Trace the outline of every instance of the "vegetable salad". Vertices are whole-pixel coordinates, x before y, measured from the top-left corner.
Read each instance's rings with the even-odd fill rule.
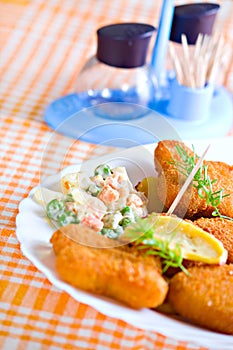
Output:
[[[125,168],[123,167],[116,167],[111,169],[109,165],[105,164],[101,164],[95,168],[93,176],[90,177],[83,172],[69,174],[64,176],[61,181],[63,196],[52,200],[47,204],[46,209],[47,216],[59,224],[59,226],[64,226],[72,223],[76,224],[81,223],[86,224],[97,232],[110,238],[116,238],[122,234],[127,225],[136,221],[136,218],[147,216],[147,199],[142,192],[137,192],[130,181]]]

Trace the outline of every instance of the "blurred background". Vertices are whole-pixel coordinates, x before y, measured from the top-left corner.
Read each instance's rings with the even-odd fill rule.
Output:
[[[72,91],[78,75],[85,62],[96,53],[96,30],[100,27],[112,23],[127,22],[144,22],[158,27],[162,1],[139,0],[115,0],[111,1],[101,0],[0,0],[0,45],[1,49],[0,64],[0,111],[1,115],[13,115],[42,120],[45,107],[54,100]],[[233,1],[229,0],[211,1],[221,5],[215,24],[215,29],[222,34],[229,44],[228,61],[217,80],[233,93],[233,62],[232,58],[233,36]],[[175,5],[192,3],[201,1],[187,1],[175,0]],[[150,45],[154,44],[154,37]],[[169,58],[167,63],[169,67]]]

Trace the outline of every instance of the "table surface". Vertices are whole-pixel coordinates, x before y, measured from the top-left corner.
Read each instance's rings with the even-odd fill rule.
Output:
[[[0,248],[0,348],[5,350],[70,349],[174,349],[178,350],[191,349],[205,349],[190,343],[174,340],[172,336],[168,338],[161,334],[140,330],[120,320],[108,317],[87,306],[76,301],[66,293],[53,286],[40,271],[36,269],[30,261],[23,256],[15,233],[16,217],[20,201],[27,196],[30,190],[39,183],[43,171],[49,174],[59,171],[62,167],[95,157],[111,151],[110,147],[102,147],[70,139],[58,134],[53,140],[54,132],[43,122],[43,114],[47,105],[55,99],[72,91],[77,76],[85,61],[96,52],[95,32],[99,27],[110,23],[131,21],[151,23],[157,27],[162,1],[138,0],[89,0],[85,1],[73,0],[0,0],[0,45],[1,49],[0,66],[1,77],[0,90],[0,101],[1,197],[0,201],[1,209],[0,219],[1,225]],[[222,5],[218,17],[217,22],[232,47],[233,40],[233,1],[217,1]],[[223,85],[233,93],[233,60],[230,61],[221,78]],[[65,149],[69,145],[68,155],[64,156],[61,149]],[[63,156],[63,161],[58,164],[57,159]],[[175,3],[181,4],[182,0]]]

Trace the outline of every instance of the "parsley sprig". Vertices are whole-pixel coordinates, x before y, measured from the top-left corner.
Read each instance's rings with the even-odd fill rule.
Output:
[[[152,255],[160,257],[162,261],[163,268],[161,273],[165,273],[169,267],[179,268],[187,274],[189,273],[186,268],[182,265],[183,259],[181,248],[180,244],[176,243],[174,248],[173,246],[171,249],[170,245],[173,237],[168,240],[159,239],[155,237],[155,233],[153,228],[153,224],[150,220],[150,217],[142,219],[142,218],[137,219],[137,221],[128,227],[126,233],[127,239],[130,239],[130,241],[134,241],[135,246],[140,250],[144,250],[146,255]]]
[[[219,210],[218,207],[224,197],[230,196],[230,194],[223,194],[224,190],[225,189],[221,189],[217,191],[213,191],[213,184],[217,183],[217,179],[211,180],[208,171],[208,165],[203,165],[203,163],[194,176],[193,185],[197,190],[199,197],[206,200],[207,205],[211,205],[214,209],[212,213],[213,216],[227,219],[232,220],[230,217],[222,215]],[[176,149],[182,160],[183,161],[172,161],[171,164],[174,164],[178,171],[185,176],[188,177],[195,165],[198,158],[194,150],[194,146],[192,146],[193,151],[193,155],[191,157],[186,151],[186,150],[179,145],[176,145]]]

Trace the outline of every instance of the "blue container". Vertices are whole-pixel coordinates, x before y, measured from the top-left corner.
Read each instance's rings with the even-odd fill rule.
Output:
[[[182,85],[179,84],[175,77],[171,83],[171,88],[170,99],[168,105],[168,113],[173,117],[183,120],[200,122],[204,122],[209,118],[210,114],[210,110],[213,97],[214,85],[207,85],[203,88],[193,88]]]

